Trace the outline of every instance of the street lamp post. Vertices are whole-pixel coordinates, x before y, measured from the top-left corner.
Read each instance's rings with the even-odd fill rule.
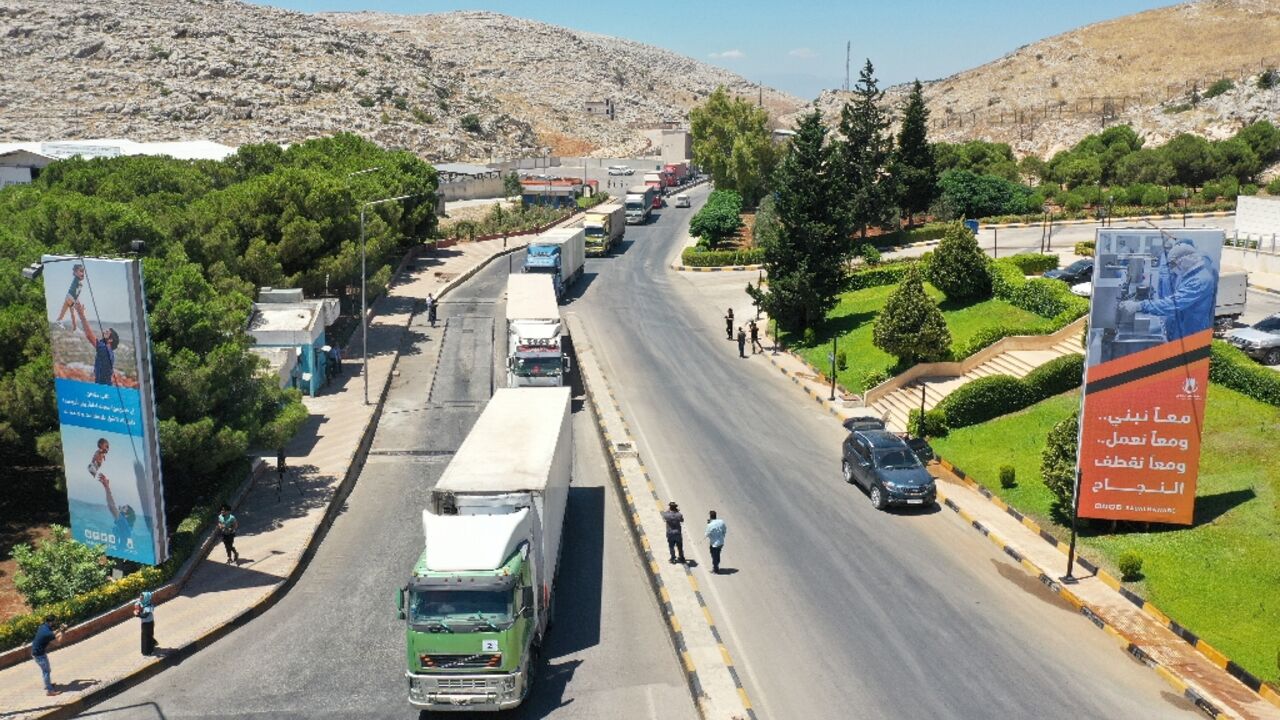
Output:
[[[835,402],[836,373],[837,369],[837,340],[838,336],[833,336],[832,343],[832,347],[830,356],[831,368],[831,387],[829,400]]]
[[[1187,205],[1189,201],[1189,190],[1184,187],[1183,194],[1182,221],[1182,226],[1186,228],[1187,212]]]
[[[366,267],[366,209],[371,206],[394,202],[416,197],[422,194],[421,193],[405,195],[366,202],[361,205],[360,218],[361,274],[361,284],[360,295],[361,299],[362,357],[362,366],[364,401],[365,406],[369,404],[369,374],[367,340],[367,331],[368,327],[367,312],[366,280],[367,276]]]

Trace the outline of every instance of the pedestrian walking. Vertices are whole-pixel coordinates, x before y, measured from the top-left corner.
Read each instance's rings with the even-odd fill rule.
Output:
[[[62,692],[55,688],[51,680],[51,667],[47,655],[49,646],[53,643],[61,640],[65,628],[57,622],[55,616],[47,614],[37,629],[31,644],[31,656],[40,669],[47,696],[55,696]]]
[[[342,357],[342,352],[340,347],[335,344],[331,349],[331,357],[334,367],[334,373],[338,375],[343,374]]]
[[[233,515],[229,504],[223,503],[217,519],[217,525],[227,557],[227,563],[235,561],[238,565],[239,555],[234,546],[235,535],[238,528],[238,519]]]
[[[741,358],[746,358],[745,351],[747,336],[745,330],[739,325],[737,336],[737,342],[740,355]]]
[[[716,511],[711,509],[704,535],[708,538],[712,563],[712,573],[719,573],[721,556],[727,531],[727,526],[723,520],[718,519]]]
[[[284,477],[286,466],[286,459],[284,447],[282,447],[277,450],[276,466],[278,477],[278,481],[282,482]]]
[[[431,327],[435,328],[437,316],[437,301],[430,292],[429,294],[426,303],[428,317]]]
[[[134,606],[134,615],[139,618],[141,630],[141,653],[145,656],[151,656],[156,648],[154,632],[154,604],[151,592],[142,592]]]
[[[749,331],[751,346],[754,354],[763,352],[763,348],[759,340],[759,328],[756,320],[749,321]]]
[[[733,340],[734,314],[732,308],[729,308],[725,317],[727,339]]]
[[[660,514],[666,524],[666,536],[668,544],[671,563],[686,563],[685,556],[683,551],[682,524],[684,520],[682,513],[680,513],[676,502],[669,502],[669,510]]]

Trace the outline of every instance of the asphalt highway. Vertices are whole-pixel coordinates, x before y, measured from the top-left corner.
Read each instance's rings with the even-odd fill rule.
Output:
[[[707,196],[699,190],[692,209],[667,208],[649,225],[628,227],[622,251],[614,257],[588,260],[585,282],[568,310],[582,316],[662,499],[678,501],[690,525],[685,551],[700,565],[694,569],[760,717],[817,719],[1020,718],[1195,718],[1199,715],[1153,672],[1125,655],[1118,646],[947,509],[882,514],[872,509],[865,494],[841,481],[838,456],[844,430],[759,356],[739,360],[736,345],[724,339],[723,308],[699,289],[699,278],[722,280],[721,274],[676,273],[667,268],[682,241],[689,216]],[[711,508],[727,521],[729,531],[722,563],[728,574],[712,575],[701,528]],[[738,303],[738,320],[744,320],[746,301]]]

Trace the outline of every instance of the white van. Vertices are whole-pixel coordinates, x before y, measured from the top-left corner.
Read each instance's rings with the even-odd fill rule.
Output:
[[[629,166],[623,165],[608,166],[608,174],[612,176],[627,175],[633,174],[635,172]]]
[[[691,207],[689,195],[681,194],[676,196],[675,201],[675,208],[687,208]]]

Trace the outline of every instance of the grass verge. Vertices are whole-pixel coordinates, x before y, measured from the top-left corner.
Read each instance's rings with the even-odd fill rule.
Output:
[[[1273,683],[1280,681],[1280,591],[1280,565],[1273,560],[1280,555],[1280,475],[1268,470],[1274,458],[1274,432],[1280,421],[1280,410],[1214,383],[1208,396],[1194,526],[1122,525],[1114,530],[1109,522],[1092,521],[1080,536],[1083,553],[1119,576],[1115,562],[1124,551],[1135,551],[1143,560],[1143,579],[1126,585],[1258,677]],[[1039,478],[1040,455],[1049,429],[1079,406],[1079,393],[1074,392],[1050,398],[1024,411],[956,431],[932,443],[936,451],[956,464],[975,480],[1064,540],[1070,531],[1050,514],[1052,497]],[[1000,488],[998,468],[1006,463],[1016,468],[1017,488]]]

